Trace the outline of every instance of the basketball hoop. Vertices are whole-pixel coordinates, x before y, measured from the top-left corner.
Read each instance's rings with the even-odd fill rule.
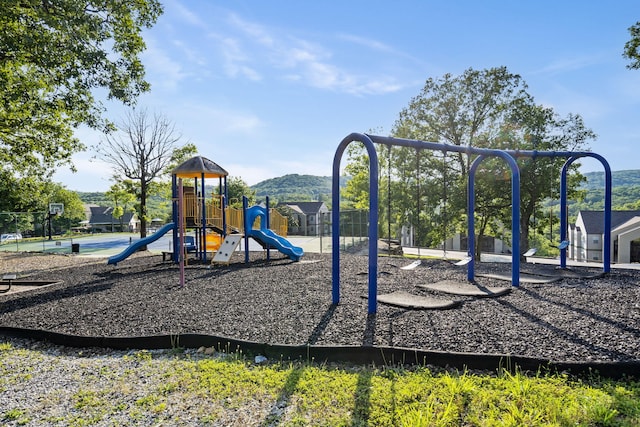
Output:
[[[49,206],[49,213],[51,216],[58,215],[62,215],[64,212],[64,204],[62,203],[50,203]]]

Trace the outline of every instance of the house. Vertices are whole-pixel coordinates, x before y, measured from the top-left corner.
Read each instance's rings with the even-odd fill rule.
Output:
[[[288,206],[292,211],[292,215],[295,221],[289,221],[288,233],[293,235],[316,236],[320,235],[321,230],[323,235],[329,235],[330,225],[329,210],[324,202],[282,202],[277,206]]]
[[[92,232],[105,232],[122,231],[135,232],[138,230],[139,222],[135,213],[127,212],[120,218],[113,218],[113,207],[97,206],[88,206],[89,222],[89,227]]]
[[[603,261],[604,211],[579,211],[575,224],[570,225],[568,233],[569,244],[567,258],[578,261]],[[628,211],[611,211],[611,260],[620,263],[640,262],[640,210],[632,210]]]

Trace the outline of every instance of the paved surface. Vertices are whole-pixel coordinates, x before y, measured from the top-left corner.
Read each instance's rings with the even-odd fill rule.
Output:
[[[0,245],[0,251],[17,252],[39,252],[72,254],[72,244],[79,245],[79,256],[108,257],[119,253],[132,243],[139,241],[139,235],[134,233],[104,233],[70,239],[71,238],[50,240],[45,239],[27,240]],[[286,238],[294,245],[302,247],[305,252],[316,253],[331,253],[331,237],[314,237],[294,236]],[[164,251],[171,251],[173,238],[171,233],[167,233],[156,241],[148,245],[148,251],[159,254]],[[262,247],[251,238],[249,247],[250,251],[261,251]],[[342,238],[342,244],[351,244],[351,238]],[[238,250],[244,250],[244,239],[239,246]]]
[[[0,251],[14,251],[58,253],[72,253],[72,244],[79,244],[79,256],[108,257],[119,253],[132,243],[139,240],[139,235],[134,233],[105,233],[71,239],[47,240],[26,240],[0,245]],[[314,253],[331,253],[331,236],[316,237],[290,236],[286,238],[294,245],[301,247],[305,252]],[[467,257],[467,253],[462,251],[445,251],[434,249],[407,247],[403,247],[403,253],[411,255],[430,256],[453,260],[460,260]],[[156,241],[148,245],[148,251],[159,254],[165,251],[171,251],[172,245],[172,234],[168,233]],[[481,262],[511,262],[511,255],[495,254],[482,254]],[[555,258],[527,257],[527,262],[533,264],[559,265],[559,259]],[[360,237],[340,237],[341,250],[358,243]],[[580,262],[568,260],[566,265],[586,267],[603,268],[602,263],[586,262]],[[640,270],[640,264],[611,264],[612,268]],[[262,247],[250,238],[250,251],[261,251]],[[239,246],[238,250],[244,250],[244,239]]]
[[[460,251],[448,251],[444,252],[438,249],[415,248],[407,247],[403,247],[403,252],[406,254],[437,257],[454,260],[460,260],[467,257],[467,253]],[[483,253],[481,256],[481,262],[501,262],[510,263],[512,259],[511,255],[496,254],[488,253]],[[531,264],[560,265],[559,258],[527,257],[527,262]],[[603,268],[603,264],[595,262],[587,262],[567,260],[567,266],[599,268]],[[640,264],[635,263],[623,264],[612,263],[611,268],[640,270]]]
[[[0,251],[17,251],[36,252],[59,253],[72,253],[72,244],[79,244],[79,255],[106,257],[119,253],[123,250],[131,243],[139,240],[139,235],[132,233],[105,233],[73,238],[46,240],[26,240],[16,243],[7,244],[0,246]],[[171,246],[172,236],[169,234],[162,237],[148,246],[150,251],[158,253],[169,250]]]

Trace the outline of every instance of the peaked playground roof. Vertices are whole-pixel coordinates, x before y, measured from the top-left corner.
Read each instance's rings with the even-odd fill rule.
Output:
[[[228,172],[214,162],[202,156],[196,156],[186,161],[177,167],[172,171],[172,175],[174,175],[178,178],[218,178],[227,176]]]

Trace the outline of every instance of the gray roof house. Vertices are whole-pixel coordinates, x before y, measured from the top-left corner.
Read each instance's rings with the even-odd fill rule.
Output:
[[[88,206],[89,212],[89,226],[92,231],[101,232],[124,231],[133,232],[137,231],[139,222],[135,213],[125,212],[121,218],[113,218],[113,207],[97,206]]]
[[[322,235],[327,235],[330,228],[329,211],[324,202],[281,202],[277,206],[287,206],[293,211],[293,215],[296,220],[296,224],[289,223],[288,234],[310,236],[318,236],[322,230]]]
[[[570,259],[580,261],[603,261],[604,211],[580,211],[575,223],[569,227],[568,234],[570,243],[568,257]],[[635,242],[640,236],[640,210],[631,210],[627,211],[611,211],[611,261],[621,263],[640,262],[640,242]]]

